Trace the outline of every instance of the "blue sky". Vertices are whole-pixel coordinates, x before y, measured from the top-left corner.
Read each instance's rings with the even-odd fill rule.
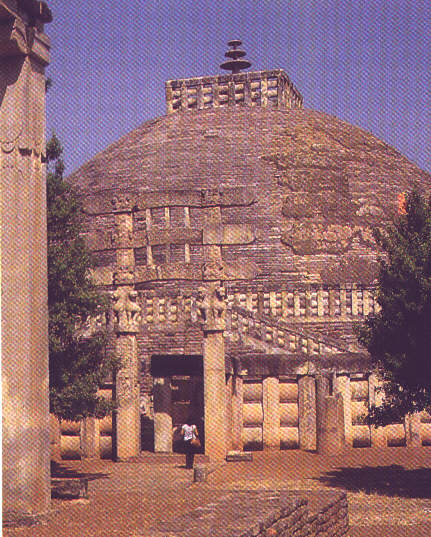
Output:
[[[229,39],[238,38],[242,40],[253,70],[284,68],[303,95],[305,107],[326,112],[366,129],[395,147],[424,169],[431,171],[431,5],[428,0],[328,0],[324,1],[252,0],[132,0],[126,1],[48,0],[55,20],[45,28],[52,41],[52,60],[47,72],[54,82],[47,99],[47,136],[55,131],[64,145],[67,173],[71,172],[121,136],[147,120],[164,114],[164,82],[169,79],[217,74]]]

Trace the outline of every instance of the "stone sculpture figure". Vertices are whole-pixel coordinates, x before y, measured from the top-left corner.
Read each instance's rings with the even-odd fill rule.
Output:
[[[135,204],[134,196],[127,193],[117,193],[111,200],[111,206],[115,212],[127,212],[132,211]]]
[[[138,291],[133,290],[128,293],[128,300],[126,304],[126,316],[128,323],[139,322],[140,318],[141,318],[140,314],[141,308],[137,303]]]
[[[224,286],[220,286],[215,289],[214,298],[214,318],[215,324],[225,327],[226,307],[226,292]]]
[[[226,305],[225,301],[226,297],[226,292],[223,286],[221,285],[215,288],[211,287],[207,289],[203,287],[198,288],[198,294],[196,298],[196,304],[198,317],[203,326],[204,330],[225,330]]]
[[[208,319],[208,312],[210,308],[209,298],[205,288],[204,287],[200,287],[197,294],[196,301],[197,312],[198,318],[202,324],[207,323]]]
[[[113,292],[111,296],[113,303],[114,318],[119,330],[136,331],[138,327],[141,318],[140,314],[141,310],[140,306],[136,302],[138,294],[137,291],[131,290],[125,287],[122,287]]]

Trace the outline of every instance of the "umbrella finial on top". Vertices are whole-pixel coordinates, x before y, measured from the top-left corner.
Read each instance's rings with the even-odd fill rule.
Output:
[[[231,58],[220,65],[221,69],[230,70],[234,74],[238,73],[243,69],[249,68],[252,64],[248,60],[242,59],[246,54],[245,51],[238,48],[242,43],[240,40],[228,40],[228,46],[231,47],[225,54],[225,57]]]

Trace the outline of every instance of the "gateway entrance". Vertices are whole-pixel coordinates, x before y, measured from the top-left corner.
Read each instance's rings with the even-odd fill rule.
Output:
[[[151,362],[151,373],[154,379],[154,452],[181,452],[183,448],[181,433],[181,426],[191,417],[198,428],[203,451],[205,438],[204,425],[203,361],[201,355],[153,355]]]

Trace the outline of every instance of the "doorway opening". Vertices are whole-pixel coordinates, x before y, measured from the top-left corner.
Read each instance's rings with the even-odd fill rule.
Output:
[[[151,373],[154,378],[164,378],[170,388],[170,404],[165,410],[170,414],[172,426],[172,447],[174,452],[183,452],[183,445],[181,431],[182,426],[191,416],[198,429],[202,447],[199,451],[204,452],[205,439],[204,422],[204,397],[203,374],[203,360],[202,355],[153,355],[151,361]]]

